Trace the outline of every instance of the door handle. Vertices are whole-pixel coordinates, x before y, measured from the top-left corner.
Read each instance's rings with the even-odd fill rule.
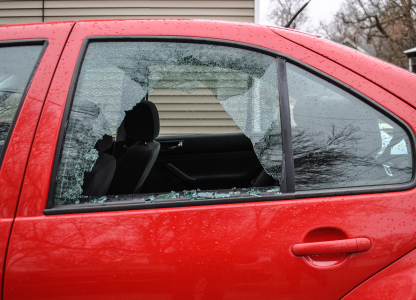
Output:
[[[166,151],[170,152],[175,151],[180,151],[184,149],[184,141],[182,140],[170,140],[166,141],[164,140],[162,141],[158,141],[161,145],[161,151]]]
[[[189,184],[190,183],[196,183],[197,180],[194,178],[189,176],[177,168],[173,165],[169,163],[168,162],[165,166],[166,168],[178,177],[185,182]]]
[[[293,245],[292,250],[293,254],[299,256],[304,256],[324,254],[343,253],[349,253],[366,251],[371,248],[371,241],[367,238],[355,238],[351,239],[347,239],[321,242],[301,243]]]

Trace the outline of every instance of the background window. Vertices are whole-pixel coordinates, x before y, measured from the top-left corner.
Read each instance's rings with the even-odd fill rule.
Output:
[[[291,64],[287,64],[289,95],[291,103],[291,116],[295,173],[295,182],[297,190],[389,184],[409,182],[412,178],[412,156],[409,138],[404,130],[395,122],[367,104],[330,83]]]
[[[39,45],[28,45],[24,46],[12,46],[0,47],[0,154],[1,154],[12,123],[24,94],[23,94],[31,78],[34,69],[43,46]]]

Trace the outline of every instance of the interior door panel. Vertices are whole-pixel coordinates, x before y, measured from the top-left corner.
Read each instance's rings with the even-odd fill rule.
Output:
[[[250,186],[251,181],[262,168],[253,150],[253,147],[249,139],[243,133],[232,134],[201,135],[189,136],[161,137],[157,139],[161,144],[161,150],[155,164],[152,169],[141,191],[144,192],[169,192],[173,190],[202,189],[215,189],[239,187],[245,187]]]

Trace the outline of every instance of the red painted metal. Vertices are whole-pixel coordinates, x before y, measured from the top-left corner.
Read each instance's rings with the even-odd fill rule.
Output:
[[[0,196],[0,280],[3,276],[4,261],[11,228],[17,205],[26,165],[40,113],[56,66],[67,38],[74,22],[63,22],[63,23],[36,25],[20,25],[0,26],[0,41],[17,41],[39,39],[44,39],[48,40],[48,46],[34,76],[13,131],[0,169],[0,185],[1,189]]]
[[[222,39],[271,49],[300,61],[325,73],[368,96],[403,119],[414,131],[416,127],[415,110],[409,105],[413,100],[395,86],[381,86],[355,72],[314,50],[310,50],[278,35],[267,27],[256,25],[209,21],[141,20],[124,20],[120,21],[87,21],[77,23],[67,43],[47,96],[31,151],[9,247],[4,285],[4,299],[38,299],[67,297],[71,298],[115,298],[119,299],[146,298],[162,299],[205,298],[215,299],[228,298],[263,299],[276,298],[299,299],[338,299],[367,279],[416,247],[416,206],[414,190],[401,192],[236,204],[47,216],[42,213],[46,203],[58,135],[74,69],[84,38],[91,36],[178,36]],[[350,254],[332,264],[311,263],[307,258],[295,256],[292,252],[293,246],[301,241],[311,243],[334,240],[340,239],[368,238],[373,243],[368,251]],[[369,72],[376,72],[378,65],[369,66]],[[401,95],[405,103],[393,95]],[[315,39],[305,34],[305,39]],[[316,233],[312,240],[310,232]]]
[[[345,296],[342,300],[349,300],[360,299],[364,300],[381,299],[389,300],[404,299],[416,299],[416,263],[415,265],[416,257],[416,252],[414,249],[413,251],[401,258],[385,269],[375,275],[360,285]]]

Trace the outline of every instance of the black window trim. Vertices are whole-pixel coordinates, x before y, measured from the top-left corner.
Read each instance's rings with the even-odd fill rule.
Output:
[[[33,80],[35,74],[43,57],[49,42],[47,39],[25,39],[21,40],[0,41],[0,48],[6,47],[25,46],[43,46],[36,61],[34,67],[31,71],[28,82],[27,82],[22,94],[22,97],[17,108],[9,129],[9,131],[5,140],[2,151],[0,155],[0,168],[1,168],[4,157],[13,132],[14,128],[23,105],[25,98],[26,100],[27,93]]]
[[[283,149],[282,173],[281,192],[286,194],[287,193],[295,193],[294,166],[292,144],[291,126],[287,126],[287,124],[291,124],[290,115],[290,105],[288,85],[286,70],[286,64],[285,60],[281,58],[277,58],[279,92],[281,115],[282,151]]]
[[[305,70],[338,87],[379,111],[401,126],[408,135],[411,145],[412,153],[415,153],[415,135],[408,125],[397,116],[376,102],[344,83],[294,58],[276,51],[258,46],[239,42],[217,39],[193,37],[151,36],[92,36],[86,38],[83,42],[73,75],[64,112],[55,155],[46,208],[43,210],[44,215],[72,214],[77,213],[97,212],[179,207],[226,204],[248,203],[274,201],[324,197],[393,192],[409,190],[416,186],[415,170],[416,159],[413,159],[411,182],[381,186],[370,186],[344,187],[329,189],[295,191],[294,184],[294,169],[291,136],[289,101],[286,72],[286,61]],[[257,197],[232,198],[201,200],[185,200],[175,199],[175,201],[158,200],[151,203],[119,202],[109,202],[86,204],[77,204],[54,206],[54,197],[57,172],[61,158],[64,139],[76,88],[80,72],[88,45],[92,42],[112,42],[114,41],[148,41],[193,43],[228,46],[259,52],[275,58],[278,71],[278,77],[282,130],[283,163],[282,172],[282,194]]]

